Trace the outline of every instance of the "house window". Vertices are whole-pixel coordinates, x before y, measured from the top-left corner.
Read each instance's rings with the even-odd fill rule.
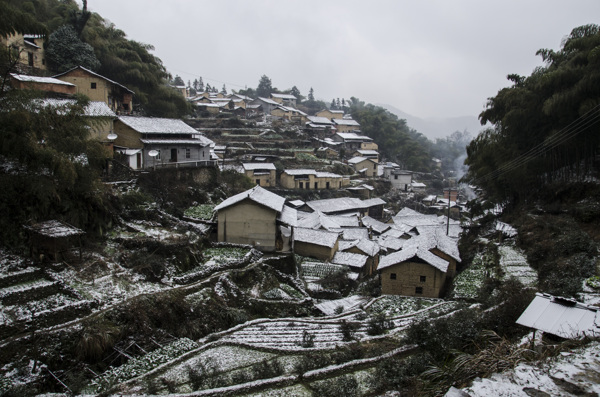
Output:
[[[304,185],[303,187],[303,182],[299,182],[299,188],[302,189],[303,189]]]
[[[155,158],[158,160],[162,159],[161,158],[161,151],[159,150],[157,150],[158,153]]]
[[[420,282],[426,282],[426,276],[420,276]]]
[[[91,85],[91,89],[95,89],[97,88],[97,84],[96,82],[92,82]]]
[[[377,168],[377,164],[375,162],[373,165],[373,169],[376,169]]]
[[[31,67],[35,66],[34,65],[34,57],[33,53],[28,53],[28,65]]]
[[[396,278],[396,273],[391,273],[390,275],[390,279],[395,280],[396,280],[397,276]]]
[[[191,159],[191,149],[187,148],[185,150],[185,158],[189,159],[190,157]]]
[[[318,182],[314,182],[314,189],[317,190],[318,188]]]
[[[330,189],[330,182],[326,182],[326,189]]]
[[[423,293],[423,287],[416,287],[415,290],[415,294],[420,295],[424,294]]]
[[[397,180],[398,179],[398,175],[394,175],[394,179]]]

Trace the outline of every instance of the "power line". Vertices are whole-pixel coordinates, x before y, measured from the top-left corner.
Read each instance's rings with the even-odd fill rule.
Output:
[[[593,108],[562,129],[557,133],[553,135],[539,144],[533,147],[526,152],[503,164],[495,170],[475,179],[473,182],[476,183],[486,180],[496,179],[501,176],[517,168],[551,150],[574,137],[593,125],[600,121],[600,104]]]

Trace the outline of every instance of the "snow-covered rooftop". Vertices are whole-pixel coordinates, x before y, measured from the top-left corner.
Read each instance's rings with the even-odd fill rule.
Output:
[[[350,126],[354,126],[359,127],[360,125],[358,122],[352,119],[333,119],[334,124],[339,125]]]
[[[346,252],[338,252],[334,256],[331,263],[338,264],[348,266],[352,268],[358,269],[362,269],[365,265],[368,258],[367,256],[359,254]]]
[[[294,100],[298,99],[293,95],[289,94],[283,94],[271,93],[271,97],[276,98],[285,99]]]
[[[333,232],[329,232],[321,230],[317,230],[298,227],[294,229],[294,240],[299,242],[303,242],[331,248],[334,247],[339,237],[338,233]]]
[[[116,114],[110,109],[106,103],[99,101],[90,101],[84,109],[84,115],[91,117],[116,117]],[[44,107],[48,106],[58,108],[66,106],[70,106],[76,104],[76,100],[72,99],[66,99],[47,98],[41,99],[41,103]]]
[[[157,118],[147,117],[125,116],[120,116],[119,120],[126,125],[138,132],[147,134],[149,133],[172,134],[199,134],[196,130],[179,119]]]
[[[253,170],[251,171],[258,170],[276,170],[275,164],[271,163],[243,163],[242,165],[244,169],[244,170],[248,171]]]
[[[298,215],[297,210],[286,205],[284,205],[282,210],[278,218],[279,221],[284,224],[287,225],[295,227],[298,225]]]
[[[214,212],[228,207],[244,200],[249,199],[259,204],[267,207],[279,212],[283,211],[285,200],[286,199],[259,186],[255,186],[254,188],[230,197],[215,207]]]
[[[23,82],[28,82],[48,84],[53,84],[71,86],[76,87],[74,84],[50,77],[45,77],[25,75],[21,74],[10,73],[11,77],[16,80]]]
[[[318,124],[323,124],[327,126],[331,126],[333,124],[330,119],[326,118],[327,117],[312,116],[308,116],[307,118],[311,123]]]
[[[57,220],[51,220],[42,222],[26,227],[30,230],[38,234],[42,235],[46,237],[55,238],[67,237],[85,234],[82,230]]]
[[[565,338],[573,339],[586,336],[597,336],[600,332],[600,317],[598,314],[598,307],[583,304],[574,300],[550,295],[537,293],[534,299],[517,320],[517,324],[536,329]]]
[[[365,201],[352,197],[345,197],[343,198],[338,198],[318,200],[310,201],[306,203],[310,208],[316,211],[320,211],[326,213],[338,213],[352,211],[360,212],[361,211],[369,208],[374,205],[379,205],[380,203],[374,201],[366,200]]]
[[[365,227],[369,227],[375,232],[379,234],[381,234],[385,232],[389,229],[390,229],[391,225],[379,221],[369,216],[366,216],[362,218],[362,222]]]
[[[448,270],[449,262],[445,260],[425,249],[415,245],[406,246],[407,242],[401,250],[385,256],[381,260],[377,269],[383,269],[409,260],[416,257],[422,260],[441,271],[445,273]],[[408,242],[411,240],[406,240],[404,241]]]

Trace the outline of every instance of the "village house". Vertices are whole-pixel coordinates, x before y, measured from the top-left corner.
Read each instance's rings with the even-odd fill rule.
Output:
[[[283,231],[289,231],[288,226],[294,226],[296,221],[296,210],[285,205],[286,199],[259,186],[251,189],[228,198],[215,207],[214,211],[217,213],[218,223],[217,237],[219,242],[225,242],[250,245],[262,251],[271,252],[283,249],[286,243],[283,239],[288,236],[281,235]]]
[[[306,117],[307,120],[305,125],[305,129],[314,134],[322,134],[320,135],[329,134],[336,130],[331,120],[325,117],[311,116]]]
[[[338,133],[345,133],[359,130],[360,128],[360,124],[356,121],[352,119],[348,119],[344,118],[341,119],[337,118],[333,118],[332,120],[335,127]]]
[[[355,215],[378,217],[377,214],[383,213],[383,207],[386,203],[381,199],[362,200],[352,197],[345,197],[341,198],[338,198],[307,201],[305,206],[308,211],[319,211],[328,215],[348,215],[357,214]]]
[[[280,104],[270,99],[261,97],[257,97],[259,98],[255,99],[248,104],[251,105],[260,105],[262,108],[263,112],[267,115],[271,115],[272,111],[278,107],[280,106]]]
[[[446,274],[449,263],[445,260],[427,250],[416,247],[403,247],[401,250],[385,256],[380,261],[378,269],[380,273],[381,290],[383,295],[394,295],[413,296],[437,298],[441,297],[444,288],[446,284]]]
[[[264,187],[276,187],[276,166],[272,163],[243,163],[242,165],[245,175],[247,176],[258,185]]]
[[[425,193],[426,187],[427,186],[423,183],[419,182],[414,182],[414,180],[411,184],[410,189],[415,193]]]
[[[348,267],[349,273],[348,277],[355,280],[361,278],[366,275],[367,271],[366,267],[367,267],[368,256],[356,253],[337,251],[331,261],[331,263],[340,265]]]
[[[378,144],[372,141],[364,141],[360,143],[360,150],[371,150],[378,151]]]
[[[16,89],[42,91],[48,96],[65,97],[72,97],[76,95],[77,91],[77,87],[73,84],[51,77],[42,77],[11,73],[10,78],[11,86]]]
[[[124,116],[120,116],[115,122],[114,130],[117,136],[114,142],[115,149],[126,156],[129,166],[134,169],[165,167],[188,167],[211,166],[215,165],[211,152],[211,147],[214,143],[181,120],[175,119]]]
[[[317,118],[318,117],[322,117],[326,118],[330,120],[337,119],[343,119],[344,113],[342,110],[336,110],[324,109],[316,113]]]
[[[356,172],[368,178],[377,177],[378,171],[378,165],[376,161],[372,159],[363,157],[354,157],[348,160],[348,164],[353,167]]]
[[[363,276],[371,276],[377,269],[379,262],[380,247],[378,243],[367,238],[360,239],[349,241],[340,241],[339,250],[343,252],[357,254],[367,257],[360,273]]]
[[[19,55],[19,67],[28,73],[32,73],[35,69],[40,70],[47,70],[44,48],[45,36],[41,35],[29,34],[15,33],[0,37],[0,45],[6,48],[10,48],[16,51]]]
[[[378,151],[374,150],[370,150],[360,149],[358,150],[357,150],[353,153],[353,157],[362,157],[371,159],[375,161],[375,162],[379,162],[379,155]]]
[[[287,107],[291,107],[295,108],[297,99],[294,95],[289,94],[285,94],[271,93],[270,98],[272,100]]]
[[[338,249],[339,241],[339,234],[336,232],[331,232],[323,230],[319,230],[296,227],[293,232],[293,245],[295,254],[314,258],[329,261],[333,258]]]
[[[307,118],[306,113],[294,108],[280,105],[273,109],[270,114],[275,117],[282,119],[302,125],[306,122]]]
[[[319,147],[316,151],[316,155],[318,158],[333,159],[338,159],[339,157],[339,152],[329,147]]]
[[[288,169],[283,172],[280,177],[280,185],[285,188],[290,189],[320,190],[323,189],[338,189],[349,184],[349,178],[337,174],[326,172],[322,172],[311,169]]]
[[[54,76],[54,78],[74,84],[77,88],[77,93],[87,96],[92,101],[100,101],[106,103],[112,110],[118,114],[129,114],[133,111],[132,100],[134,93],[126,87],[118,83],[96,73],[81,66],[79,66],[58,75]]]
[[[342,147],[343,146],[347,153],[354,153],[354,151],[362,149],[361,148],[364,142],[372,142],[371,138],[367,136],[357,134],[353,132],[338,132],[332,136],[333,141],[342,143]]]
[[[117,116],[104,102],[96,101],[90,101],[83,110],[83,115],[88,122],[89,130],[90,131],[89,138],[94,139],[107,145],[112,146],[114,139],[112,134],[114,134],[114,121]],[[44,107],[48,106],[57,109],[59,115],[62,107],[71,106],[77,102],[73,99],[44,98],[41,103]]]
[[[413,173],[410,171],[399,169],[391,169],[391,170],[385,169],[384,172],[384,177],[391,182],[392,188],[402,191],[407,192],[411,186],[412,182],[412,177]]]

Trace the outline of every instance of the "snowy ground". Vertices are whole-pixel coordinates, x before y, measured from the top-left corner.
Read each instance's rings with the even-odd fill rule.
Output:
[[[462,389],[472,397],[486,396],[511,397],[546,396],[596,396],[600,394],[600,342],[594,342],[586,347],[561,354],[556,358],[546,363],[535,366],[523,363],[518,365],[514,370],[494,375],[489,378],[476,380],[471,387]]]
[[[505,274],[505,278],[513,277],[519,280],[524,286],[535,287],[537,283],[537,272],[529,266],[523,252],[519,249],[511,245],[500,245],[498,249],[500,256],[500,264]]]

